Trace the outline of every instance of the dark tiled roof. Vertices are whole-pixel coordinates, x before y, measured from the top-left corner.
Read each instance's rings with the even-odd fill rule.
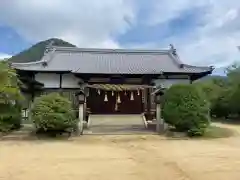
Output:
[[[172,49],[168,50],[137,50],[115,49],[91,49],[83,48],[61,47],[51,47],[50,51],[46,52],[42,59],[40,61],[32,63],[13,63],[12,65],[17,69],[33,71],[70,71],[74,73],[85,73],[108,74],[160,74],[164,72],[189,73],[198,73],[212,71],[212,67],[202,67],[187,65],[183,64],[179,59]]]

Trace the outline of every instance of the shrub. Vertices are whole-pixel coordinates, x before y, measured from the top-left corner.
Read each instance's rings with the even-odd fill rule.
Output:
[[[206,98],[210,103],[210,110],[211,115],[216,115],[214,114],[215,112],[215,106],[218,105],[217,102],[221,94],[222,94],[223,88],[218,85],[219,84],[213,83],[216,81],[212,80],[208,80],[206,81],[194,83],[195,87],[196,85],[198,89],[199,87],[203,92],[206,97]]]
[[[203,135],[205,130],[209,125],[210,121],[209,112],[209,102],[205,98],[203,92],[199,90],[196,86],[190,85],[174,85],[169,88],[166,92],[164,96],[163,105],[163,117],[166,122],[175,127],[177,131],[187,132],[191,136],[196,136]]]
[[[21,107],[19,105],[15,104],[2,104],[1,102],[0,107],[0,131],[3,132],[7,132],[11,130],[20,128],[21,124]]]
[[[5,132],[14,129],[20,128],[21,122],[21,108],[17,102],[19,102],[22,98],[20,90],[18,84],[20,83],[16,73],[15,70],[10,67],[7,61],[3,61],[1,62],[0,63],[0,131],[4,131]]]
[[[223,90],[220,94],[218,98],[217,98],[212,106],[211,110],[211,114],[217,117],[218,118],[223,118],[221,117],[227,118],[230,114],[234,113],[233,109],[235,108],[231,108],[231,104],[232,92],[229,90]]]
[[[67,129],[75,127],[77,121],[74,115],[74,111],[72,110],[71,103],[69,100],[63,97],[56,93],[51,93],[47,95],[43,95],[35,99],[33,106],[30,113],[31,113],[31,117],[33,121],[33,122],[38,130],[51,131],[63,131]]]

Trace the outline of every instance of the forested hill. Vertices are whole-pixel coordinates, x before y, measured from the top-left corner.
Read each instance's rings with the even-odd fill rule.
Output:
[[[223,80],[228,78],[226,76],[214,75],[209,75],[207,76],[206,76],[196,81],[197,82],[202,81],[206,81],[214,79],[222,79]]]
[[[58,46],[72,47],[76,47],[76,46],[60,39],[54,38],[49,39],[44,41],[42,41],[23,51],[18,54],[15,55],[8,60],[8,61],[12,62],[16,62],[20,63],[25,62],[32,62],[37,61],[41,59],[47,46],[52,42],[53,44],[51,45]]]

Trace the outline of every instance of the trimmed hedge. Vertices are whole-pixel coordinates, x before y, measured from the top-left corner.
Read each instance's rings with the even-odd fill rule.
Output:
[[[35,99],[33,106],[30,113],[31,117],[31,118],[37,129],[37,130],[52,131],[64,131],[70,128],[72,129],[76,126],[77,120],[75,117],[75,115],[71,105],[72,105],[70,101],[59,94],[57,93],[51,93],[47,95],[43,95]]]
[[[163,117],[166,122],[171,125],[174,126],[177,131],[187,132],[189,136],[200,136],[204,134],[205,130],[210,124],[210,118],[209,114],[210,108],[209,102],[205,98],[203,92],[193,85],[188,85],[182,84],[180,85],[174,85],[169,88],[166,92],[164,96],[163,105]]]

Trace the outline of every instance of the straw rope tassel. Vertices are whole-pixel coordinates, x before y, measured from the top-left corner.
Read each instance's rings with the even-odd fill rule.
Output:
[[[119,94],[118,92],[117,103],[121,103],[121,99]]]
[[[134,96],[132,91],[131,94],[130,100],[133,101],[134,100]]]
[[[108,101],[107,92],[105,94],[104,101],[107,102]]]
[[[115,107],[115,111],[118,111],[118,107],[117,98],[116,100]]]

